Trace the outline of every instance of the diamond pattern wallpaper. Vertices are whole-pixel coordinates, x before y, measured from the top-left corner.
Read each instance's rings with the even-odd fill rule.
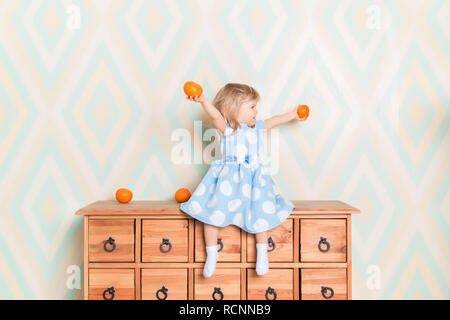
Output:
[[[83,238],[82,217],[73,215],[78,209],[94,201],[112,199],[117,188],[126,187],[133,191],[133,200],[168,200],[181,186],[194,190],[208,168],[201,155],[208,143],[203,135],[212,124],[200,106],[185,99],[183,84],[187,81],[200,82],[209,101],[228,82],[246,83],[256,88],[261,95],[258,118],[263,119],[290,110],[298,104],[310,105],[311,114],[307,121],[290,123],[279,128],[279,170],[272,176],[286,198],[299,200],[338,199],[361,209],[361,215],[354,215],[352,221],[353,299],[450,299],[450,0],[10,0],[0,1],[0,299],[83,299]],[[178,164],[172,160],[173,134],[178,129],[186,129],[192,142],[192,164]]]

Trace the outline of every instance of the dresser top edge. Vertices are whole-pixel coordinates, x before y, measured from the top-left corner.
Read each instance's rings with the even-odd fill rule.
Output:
[[[178,208],[181,205],[174,200],[138,200],[127,203],[120,203],[115,200],[99,200],[88,205],[76,211],[75,215],[143,215],[147,216],[165,214],[188,216]],[[290,200],[295,205],[291,215],[310,214],[358,214],[362,212],[358,209],[338,200]]]

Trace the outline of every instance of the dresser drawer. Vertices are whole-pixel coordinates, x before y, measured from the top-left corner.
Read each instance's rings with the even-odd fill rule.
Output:
[[[269,269],[269,272],[263,276],[258,276],[255,269],[247,269],[247,300],[293,300],[294,297],[293,292],[293,269]]]
[[[241,235],[240,228],[231,225],[226,227],[219,229],[218,242],[218,250],[220,250],[218,258],[218,262],[241,262]],[[195,219],[195,262],[204,262],[206,259],[206,253],[204,237],[204,232],[203,223]]]
[[[134,219],[89,219],[89,234],[88,241],[89,245],[88,252],[90,262],[134,262],[135,258],[134,254],[135,250],[135,223]]]
[[[346,254],[347,249],[346,240],[346,219],[300,219],[300,262],[346,262],[347,257]]]
[[[293,262],[293,219],[286,219],[282,224],[272,230],[268,231],[269,242],[268,251],[268,257],[270,262]],[[256,262],[256,238],[254,234],[247,234],[247,261],[252,262]]]
[[[189,223],[188,219],[142,219],[142,262],[188,262],[188,227]]]
[[[187,291],[187,285],[188,273],[187,269],[149,269],[141,269],[141,298],[144,300],[187,300],[188,296]]]
[[[347,271],[344,267],[339,269],[301,269],[301,286],[300,291],[302,300],[343,300],[347,299]]]
[[[205,278],[203,275],[203,269],[194,269],[194,300],[241,300],[241,294],[240,288],[241,284],[241,270],[236,268],[216,268],[214,274],[209,278]]]
[[[88,289],[90,300],[135,300],[135,269],[89,269]]]

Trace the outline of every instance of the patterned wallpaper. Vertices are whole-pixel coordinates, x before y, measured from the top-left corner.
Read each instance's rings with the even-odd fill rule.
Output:
[[[187,164],[175,164],[171,155],[174,144],[172,133],[178,129],[186,129],[193,144],[193,158],[198,157],[207,142],[194,144],[211,124],[199,105],[184,99],[183,85],[188,79],[201,83],[210,102],[219,88],[229,81],[251,84],[261,93],[258,118],[263,119],[288,110],[301,103],[310,105],[311,114],[307,121],[287,124],[279,129],[279,170],[273,177],[283,195],[292,200],[339,199],[361,209],[362,214],[352,219],[353,299],[450,299],[450,0],[216,0],[0,0],[0,299],[82,299],[83,241],[82,218],[74,215],[76,210],[94,201],[113,198],[116,188],[127,187],[133,191],[135,200],[171,199],[179,187],[195,188],[209,167],[200,160]],[[200,120],[200,134],[194,125]]]

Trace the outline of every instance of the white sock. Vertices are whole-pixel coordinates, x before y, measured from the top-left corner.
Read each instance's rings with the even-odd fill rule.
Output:
[[[256,269],[256,273],[261,276],[266,274],[268,272],[269,268],[269,264],[267,252],[268,247],[268,243],[258,243],[256,244],[257,254]]]
[[[218,246],[216,245],[217,246],[212,246],[206,247],[207,256],[203,271],[203,273],[204,277],[208,278],[212,276],[214,272],[216,267],[216,263],[218,259],[218,252],[217,250]]]

